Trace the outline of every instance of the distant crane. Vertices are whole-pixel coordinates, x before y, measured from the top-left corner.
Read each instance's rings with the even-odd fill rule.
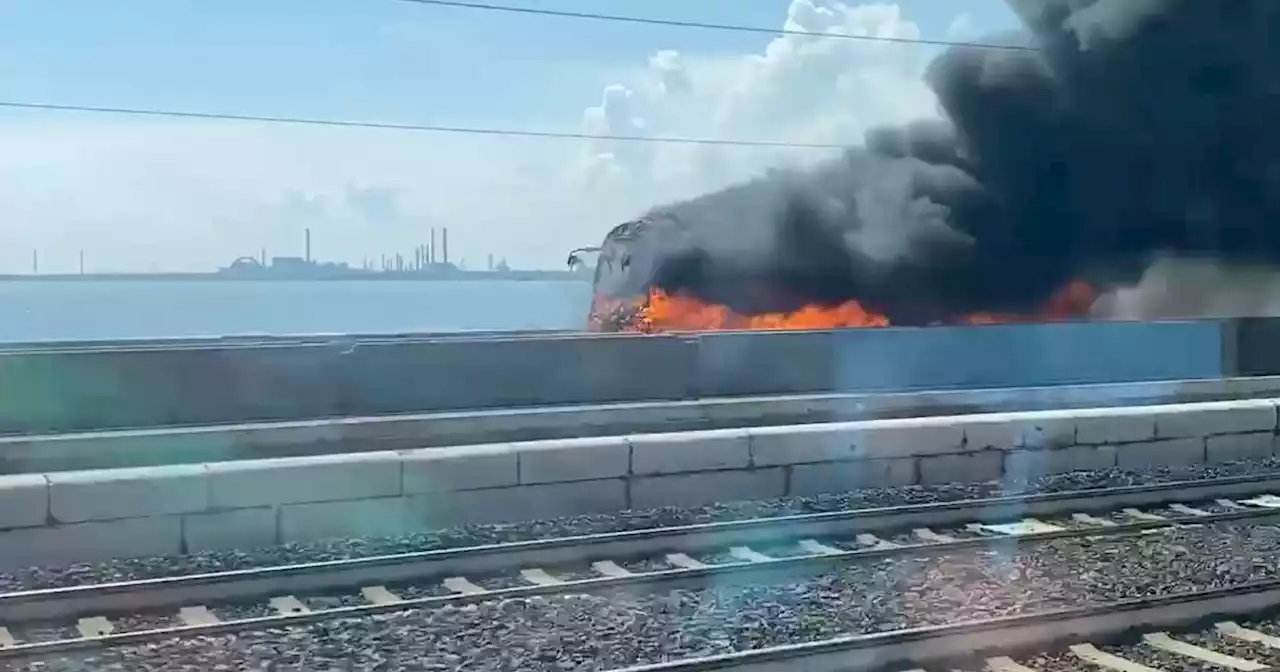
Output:
[[[582,260],[580,255],[585,254],[598,253],[603,249],[597,245],[592,247],[581,247],[573,250],[568,254],[567,264],[568,268],[572,271],[585,264]]]

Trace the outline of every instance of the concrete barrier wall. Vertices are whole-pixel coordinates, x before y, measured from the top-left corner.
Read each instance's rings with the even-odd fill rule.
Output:
[[[389,342],[344,342],[216,347],[27,352],[0,354],[0,435],[262,421],[544,405],[688,399],[759,394],[874,392],[1222,378],[1234,371],[1231,323],[1200,321],[1171,323],[1091,323],[921,329],[867,329],[818,332],[722,333],[658,336],[611,336],[485,337]]]
[[[698,340],[697,377],[691,384],[704,396],[824,391],[843,392],[892,391],[950,388],[994,388],[1225,377],[1223,323],[1204,321],[1155,323],[1078,323],[915,329],[860,329],[798,333],[734,333],[702,335]]]
[[[322,538],[389,534],[470,523],[504,522],[624,510],[838,492],[860,487],[1017,479],[1084,469],[1210,463],[1274,455],[1277,435],[1277,399],[882,420],[481,445],[447,448],[0,477],[0,567],[269,545]]]
[[[967,390],[857,394],[811,394],[708,398],[688,401],[589,404],[282,422],[0,437],[0,474],[7,474],[198,463],[534,440],[894,418],[1055,409],[1188,403],[1258,397],[1280,397],[1280,377],[1249,378]]]

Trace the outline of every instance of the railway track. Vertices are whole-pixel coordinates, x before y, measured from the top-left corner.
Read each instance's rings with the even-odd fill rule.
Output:
[[[1280,523],[1280,472],[1264,475],[799,515],[614,533],[105,584],[0,594],[0,660],[176,637],[196,636],[379,614],[409,609],[561,594],[638,591],[732,583],[753,584],[820,574],[851,562],[901,556],[940,554],[1007,543],[1150,533],[1171,527],[1229,522]]]
[[[837,638],[810,643],[765,648],[731,654],[624,668],[613,672],[836,672],[876,669],[924,672],[928,669],[955,671],[984,669],[993,672],[1045,672],[1050,669],[1111,670],[1118,672],[1159,672],[1165,669],[1222,669],[1249,672],[1273,669],[1266,659],[1280,656],[1280,622],[1264,620],[1264,630],[1242,626],[1231,618],[1248,617],[1280,607],[1280,580],[1155,598],[1129,600],[1083,608]],[[1249,645],[1245,654],[1222,652],[1222,644],[1201,645],[1205,635]],[[1151,657],[1171,661],[1169,667],[1153,667]],[[1208,618],[1215,622],[1207,628],[1189,627]],[[1169,633],[1173,629],[1190,629],[1186,636]]]

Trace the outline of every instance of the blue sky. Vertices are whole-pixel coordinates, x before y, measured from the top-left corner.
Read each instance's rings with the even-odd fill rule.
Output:
[[[769,38],[765,35],[559,19],[428,6],[385,0],[0,0],[0,96],[9,99],[130,106],[148,106],[268,114],[530,124],[575,120],[583,105],[594,97],[611,68],[641,62],[657,47],[688,53],[735,53],[760,49]],[[511,0],[517,6],[774,27],[789,3],[779,0]],[[904,0],[898,3],[928,37],[942,37],[959,12],[969,13],[985,29],[1012,24],[1002,0]]]
[[[39,102],[556,130],[579,130],[585,108],[599,104],[604,86],[641,80],[647,59],[660,49],[680,52],[696,75],[761,53],[772,38],[764,35],[572,20],[435,7],[387,0],[0,0],[0,99]],[[0,155],[28,201],[15,213],[0,209],[18,248],[55,247],[69,258],[69,239],[111,247],[123,222],[172,221],[182,208],[184,183],[167,183],[155,200],[173,201],[153,213],[143,186],[155,176],[170,179],[164,161],[197,161],[226,167],[215,148],[236,143],[238,153],[261,152],[263,166],[279,160],[282,146],[336,165],[351,158],[348,171],[319,177],[306,170],[274,169],[254,178],[258,192],[224,212],[152,239],[171,246],[195,239],[208,256],[190,250],[171,256],[180,268],[202,268],[241,249],[254,250],[292,232],[296,217],[275,234],[272,222],[244,224],[247,212],[278,219],[271,193],[341,200],[342,185],[414,189],[366,168],[409,159],[395,154],[396,145],[428,140],[361,136],[339,129],[313,129],[305,139],[286,130],[174,125],[56,113],[0,111]],[[519,6],[771,27],[781,26],[790,0],[509,0]],[[527,184],[557,148],[531,146],[507,163],[519,167],[444,211],[422,214],[456,220],[463,212],[479,237],[518,236],[502,228],[509,212],[475,208],[499,187],[519,180],[528,193],[559,203],[577,191],[548,195],[550,186]],[[609,220],[668,193],[656,189],[622,201],[583,200],[574,216],[592,220],[554,239],[512,243],[512,260],[529,265],[554,265],[564,244],[590,242]],[[944,38],[955,17],[966,13],[982,33],[1015,25],[1002,0],[899,0],[895,3],[925,38]],[[134,176],[102,196],[112,206],[76,212],[57,209],[68,196],[83,202],[97,172],[118,167]],[[434,139],[414,150],[490,156],[497,146],[462,138]],[[357,231],[335,214],[332,233],[403,246],[393,226]],[[55,143],[66,137],[84,146],[111,145],[94,163],[72,151],[44,152],[39,142]],[[81,161],[61,171],[75,173],[87,186],[74,186],[68,176],[46,185],[35,177],[58,161]],[[644,127],[660,134],[705,134],[717,129],[689,123],[661,126],[652,120]],[[126,147],[113,134],[142,126],[166,136]],[[156,144],[191,137],[186,155],[162,157]],[[223,176],[212,168],[192,180],[204,194]],[[0,270],[23,264],[29,256],[0,253]],[[441,202],[435,195],[406,193],[405,202]],[[687,106],[679,112],[687,121],[713,113]],[[532,201],[511,206],[522,215],[547,204]],[[780,126],[761,126],[758,134],[773,134],[793,125],[782,118]],[[233,187],[219,184],[219,203],[226,203]],[[727,93],[712,90],[700,100],[723,101]],[[483,165],[459,173],[489,178]],[[548,210],[542,219],[560,221],[569,215]],[[3,147],[5,127],[17,134]],[[192,200],[192,212],[210,209]],[[456,184],[444,195],[458,199]],[[243,243],[234,250],[223,238]],[[116,221],[98,211],[116,211]]]

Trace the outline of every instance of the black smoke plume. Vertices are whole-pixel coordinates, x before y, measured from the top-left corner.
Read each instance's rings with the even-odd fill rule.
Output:
[[[641,281],[754,313],[854,298],[898,323],[925,323],[975,311],[1014,312],[1033,310],[1072,278],[1083,277],[1102,284],[1132,284],[1156,258],[1180,257],[1225,264],[1280,265],[1280,0],[1009,0],[1026,28],[1018,38],[1035,49],[1023,51],[955,47],[935,59],[925,76],[945,112],[945,121],[925,121],[871,131],[864,145],[812,170],[776,173],[698,199],[657,208],[648,215],[653,233],[637,244],[633,269]]]

